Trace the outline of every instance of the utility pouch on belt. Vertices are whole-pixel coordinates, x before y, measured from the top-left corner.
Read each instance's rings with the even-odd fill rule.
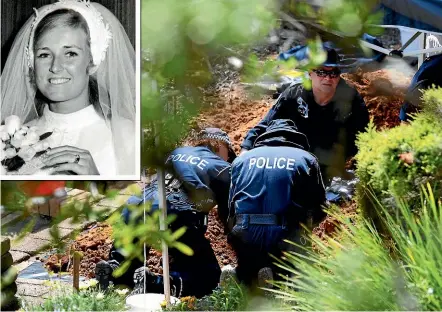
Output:
[[[282,226],[285,230],[286,226],[285,218],[274,214],[237,214],[236,217],[235,225],[241,226],[243,229],[247,229],[249,224],[250,225],[269,225]]]
[[[188,196],[182,187],[183,183],[179,179],[175,178],[171,173],[166,176],[166,196],[167,200],[171,206],[172,209],[179,211],[196,210],[195,204],[191,202]]]
[[[234,225],[232,229],[231,234],[239,239],[244,242],[248,242],[255,241],[256,237],[254,239],[255,231],[250,231],[248,227],[252,225],[267,226],[280,226],[280,235],[284,236],[284,234],[287,230],[287,226],[286,221],[284,217],[273,214],[237,214],[234,218]]]

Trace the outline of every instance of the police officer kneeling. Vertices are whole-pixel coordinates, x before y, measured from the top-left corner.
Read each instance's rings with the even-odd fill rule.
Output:
[[[307,224],[308,219],[316,223],[321,221],[326,215],[321,206],[325,202],[325,192],[319,165],[315,156],[308,152],[309,146],[307,139],[303,134],[298,132],[293,120],[279,119],[271,122],[264,133],[259,136],[254,143],[253,149],[239,156],[232,164],[232,181],[229,198],[229,208],[230,214],[228,219],[231,229],[229,240],[237,254],[238,260],[236,271],[237,278],[248,286],[265,286],[265,280],[273,279],[277,270],[273,264],[274,260],[269,254],[280,257],[283,250],[290,246],[282,240],[287,239],[299,242],[302,229],[300,223]]]
[[[187,296],[201,297],[211,293],[213,289],[217,287],[221,272],[220,268],[209,241],[205,238],[207,215],[216,204],[221,211],[226,211],[230,181],[230,162],[236,157],[229,138],[225,132],[216,128],[207,128],[201,132],[191,145],[177,148],[169,155],[166,161],[166,197],[168,214],[176,214],[177,218],[170,226],[173,232],[184,226],[186,231],[179,241],[190,247],[194,252],[193,256],[188,256],[173,247],[169,251],[172,260],[170,266],[171,294],[176,297]],[[95,273],[101,287],[106,289],[111,279],[116,284],[123,284],[134,288],[133,294],[142,293],[144,285],[144,276],[146,276],[146,292],[155,293],[163,293],[164,287],[163,276],[154,274],[144,267],[142,261],[133,260],[125,274],[117,278],[112,277],[112,273],[125,259],[122,253],[113,246],[109,256],[109,261],[101,261],[97,264]],[[151,213],[159,208],[159,196],[158,185],[155,180],[143,192],[145,202],[151,202]],[[133,196],[126,202],[130,205],[138,205],[142,210],[143,198]],[[125,207],[122,216],[127,224],[129,223],[131,211]],[[141,216],[139,222],[144,222]]]

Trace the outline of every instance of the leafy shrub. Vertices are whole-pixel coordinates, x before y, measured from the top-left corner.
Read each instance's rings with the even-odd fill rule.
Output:
[[[329,238],[325,244],[317,237],[312,238],[320,253],[310,251],[304,256],[291,252],[286,254],[286,260],[281,262],[281,266],[294,275],[281,282],[274,282],[277,287],[273,292],[281,299],[291,304],[292,309],[303,311],[312,310],[436,310],[442,309],[442,235],[442,200],[437,200],[429,187],[422,194],[420,208],[421,216],[417,219],[405,201],[399,201],[397,213],[391,213],[389,208],[384,206],[377,207],[383,214],[383,220],[392,234],[392,242],[387,245],[383,237],[367,219],[352,225],[344,216],[336,213],[335,218],[343,224],[338,227],[340,242]],[[398,220],[406,220],[399,224]]]
[[[193,297],[186,297],[182,298],[180,303],[163,308],[164,311],[243,311],[247,310],[252,311],[273,311],[280,310],[284,308],[280,303],[275,301],[274,298],[269,297],[257,296],[249,292],[246,287],[238,283],[235,278],[231,277],[226,280],[225,284],[215,289],[212,294],[206,296],[200,299]]]
[[[28,306],[23,302],[21,311],[122,311],[127,310],[125,302],[127,290],[114,289],[112,286],[104,292],[99,290],[96,286],[87,288],[78,292],[68,287],[68,289],[60,284],[53,287],[57,295],[56,295],[45,300],[43,304],[39,305],[34,305]]]
[[[408,286],[411,292],[415,295],[422,310],[442,310],[442,202],[442,198],[437,199],[428,184],[427,189],[423,188],[419,210],[421,215],[416,216],[411,212],[406,202],[400,201],[398,205],[399,212],[397,216],[385,213],[385,208],[380,207],[384,215],[383,219],[388,228],[394,242],[395,251],[403,265],[405,276],[409,282]]]
[[[362,210],[369,215],[373,211],[373,207],[368,201],[363,191],[368,187],[372,189],[375,195],[380,198],[381,202],[395,210],[394,195],[406,200],[411,208],[419,204],[419,192],[420,186],[428,182],[433,183],[435,194],[441,194],[442,190],[440,183],[442,179],[442,120],[435,112],[442,109],[441,101],[442,97],[442,89],[427,91],[424,96],[425,104],[423,112],[418,114],[411,123],[390,129],[376,131],[373,124],[369,125],[367,132],[359,135],[357,142],[360,151],[356,156],[358,166],[356,173],[360,179],[361,183],[358,193]]]
[[[188,297],[182,298],[180,303],[163,309],[166,311],[232,311],[245,310],[247,303],[247,290],[234,279],[232,278],[227,281],[225,285],[214,290],[212,294],[199,299],[192,297]]]

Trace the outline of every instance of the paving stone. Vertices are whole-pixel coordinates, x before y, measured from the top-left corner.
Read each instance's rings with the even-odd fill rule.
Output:
[[[43,304],[45,299],[43,298],[36,297],[32,296],[27,296],[21,295],[19,296],[22,301],[24,301],[24,304],[28,307],[33,306],[37,306]]]
[[[17,278],[17,294],[20,296],[24,296],[41,297],[46,294],[50,292],[50,287],[42,284],[34,284],[26,282],[19,282]]]
[[[142,188],[140,184],[136,183],[135,183],[133,184],[132,184],[127,187],[119,192],[120,195],[134,195],[138,192],[141,192]]]
[[[12,266],[13,262],[13,258],[11,254],[11,253],[8,252],[1,256],[1,270],[2,274],[4,272]]]
[[[24,228],[30,224],[30,222],[35,222],[35,224],[31,231],[32,232],[37,232],[41,230],[49,227],[51,223],[51,220],[47,219],[44,218],[34,214],[34,215],[30,216],[19,222],[18,222],[12,226],[12,225],[8,226],[2,230],[4,230],[4,235],[6,236],[13,237],[21,232]]]
[[[111,199],[107,198],[106,198],[100,201],[95,205],[100,206],[115,208],[119,208],[124,205],[127,201],[129,199],[130,195],[118,195]]]
[[[32,260],[32,256],[31,258],[25,259],[24,260],[19,262],[20,263],[15,263],[13,266],[17,271],[19,273],[23,270],[27,268],[30,265],[36,261],[37,260]],[[14,254],[13,257],[14,259]]]
[[[16,280],[17,285],[18,284],[23,284],[38,285],[42,285],[46,287],[48,287],[47,282],[48,284],[48,280],[38,279],[19,278],[18,278]]]
[[[11,250],[24,252],[30,255],[34,255],[40,251],[50,243],[50,241],[49,240],[39,239],[33,238],[29,236],[27,236],[17,244],[11,246]]]
[[[85,192],[84,190],[76,189],[69,189],[71,190],[67,191],[67,196],[70,197],[76,196],[80,194]]]
[[[35,233],[31,233],[29,236],[32,238],[42,239],[51,241],[52,239],[50,232],[50,228],[46,228],[48,229],[45,229]],[[73,229],[68,229],[59,227],[60,236],[61,238],[65,238],[66,237],[72,233]]]
[[[2,256],[10,250],[10,239],[7,237],[3,237],[2,235],[1,240],[1,254]]]
[[[84,201],[91,196],[91,193],[82,191],[84,192],[82,192],[77,194],[73,196],[69,196],[64,200],[62,205],[66,205],[72,203],[76,201]]]
[[[58,224],[59,228],[75,230],[76,229],[82,229],[92,223],[94,222],[92,221],[87,221],[89,220],[83,221],[82,221],[79,223],[72,223],[72,218],[68,218]]]
[[[15,264],[20,263],[30,258],[30,255],[27,253],[21,251],[17,251],[11,250],[10,252],[12,256],[14,265]]]
[[[18,219],[22,216],[22,213],[18,212],[12,212],[6,215],[7,216],[2,216],[1,221],[1,226],[3,227],[13,222]]]

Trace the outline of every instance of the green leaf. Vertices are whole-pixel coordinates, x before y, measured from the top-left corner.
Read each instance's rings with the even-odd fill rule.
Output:
[[[185,233],[187,228],[184,226],[182,227],[177,230],[172,234],[172,238],[173,240],[177,240]]]
[[[118,277],[122,276],[129,268],[131,263],[132,259],[127,259],[129,260],[126,260],[122,263],[121,264],[118,268],[113,271],[113,276]]]
[[[194,253],[192,249],[186,245],[180,242],[174,242],[172,246],[178,249],[178,250],[184,254],[189,256],[193,256]]]

